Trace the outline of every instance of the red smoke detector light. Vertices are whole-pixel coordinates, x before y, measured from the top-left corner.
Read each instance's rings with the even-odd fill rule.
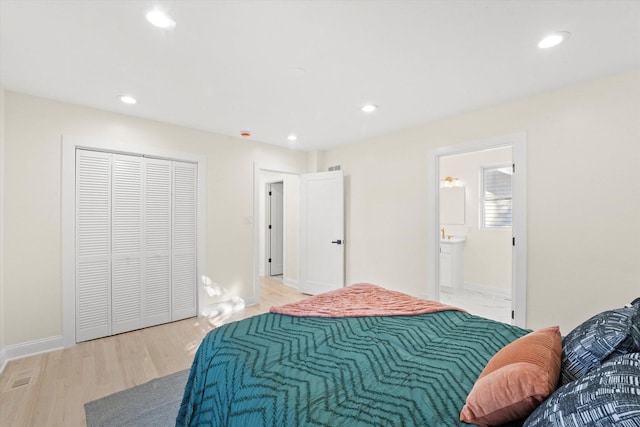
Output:
[[[248,131],[241,131],[240,135],[243,137],[248,137],[252,134]]]

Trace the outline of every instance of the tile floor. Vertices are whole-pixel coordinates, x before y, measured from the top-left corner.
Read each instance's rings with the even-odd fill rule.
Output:
[[[458,290],[441,288],[440,293],[440,299],[442,303],[456,306],[464,309],[472,314],[511,324],[511,300],[467,289],[462,289]]]

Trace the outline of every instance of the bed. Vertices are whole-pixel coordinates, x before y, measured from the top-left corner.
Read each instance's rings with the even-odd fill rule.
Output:
[[[460,412],[471,406],[469,399],[483,375],[492,378],[497,374],[484,372],[493,364],[502,362],[497,355],[532,335],[531,331],[473,315],[455,308],[430,302],[426,312],[420,308],[423,301],[401,294],[399,303],[397,293],[366,283],[333,294],[314,297],[302,303],[272,309],[272,312],[225,325],[210,332],[202,342],[195,356],[176,423],[180,426],[450,426],[466,425]],[[536,397],[527,415],[555,390],[559,375],[560,354],[556,348],[557,371],[551,373],[553,390]],[[505,387],[479,390],[480,401],[490,395],[490,406]],[[373,290],[378,301],[353,297],[354,288],[362,294]],[[490,418],[475,420],[477,425],[492,425]],[[514,353],[531,355],[528,348]],[[506,396],[513,394],[508,385]],[[392,299],[391,309],[385,306]]]

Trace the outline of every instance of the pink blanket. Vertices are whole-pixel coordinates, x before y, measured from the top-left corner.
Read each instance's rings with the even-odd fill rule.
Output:
[[[299,302],[271,307],[270,312],[294,316],[333,317],[395,316],[402,315],[413,315],[430,313],[447,310],[453,310],[464,311],[459,308],[442,304],[438,302],[422,299],[399,292],[385,289],[372,284],[360,283],[351,286],[317,295]]]

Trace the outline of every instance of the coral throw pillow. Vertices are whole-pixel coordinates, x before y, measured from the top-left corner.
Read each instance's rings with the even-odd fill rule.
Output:
[[[560,374],[562,340],[559,328],[555,326],[532,332],[507,345],[492,357],[478,378],[466,400],[459,419],[465,422],[483,426],[497,425],[527,417],[535,409],[557,388]]]

